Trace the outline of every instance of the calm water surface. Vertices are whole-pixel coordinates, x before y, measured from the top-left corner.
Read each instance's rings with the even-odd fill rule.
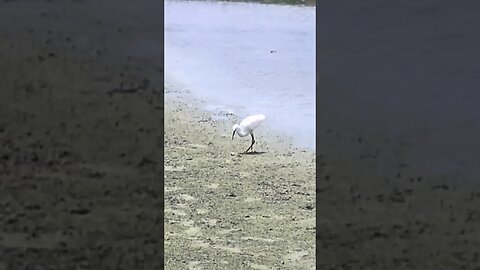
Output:
[[[268,116],[265,124],[274,130],[291,137],[298,146],[315,149],[315,7],[310,7],[246,3],[165,1],[165,59],[166,83],[172,80],[179,81],[189,89],[192,94],[208,102],[206,108],[215,111],[230,111],[241,117],[256,113],[263,113]]]

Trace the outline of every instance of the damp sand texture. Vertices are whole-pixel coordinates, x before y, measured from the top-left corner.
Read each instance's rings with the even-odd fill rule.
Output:
[[[296,150],[292,146],[281,143],[278,137],[257,135],[255,150],[261,153],[256,155],[238,155],[250,145],[248,140],[236,139],[232,141],[230,132],[233,122],[229,120],[214,120],[205,112],[184,103],[167,99],[165,105],[165,269],[314,269],[315,261],[315,164],[314,153]]]

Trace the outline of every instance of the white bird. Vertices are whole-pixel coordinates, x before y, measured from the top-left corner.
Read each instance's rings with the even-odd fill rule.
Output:
[[[236,124],[234,124],[232,130],[233,128],[232,141],[236,132],[240,137],[244,137],[250,134],[252,138],[252,141],[250,147],[244,152],[246,153],[251,149],[253,152],[253,146],[255,142],[254,136],[253,134],[253,130],[257,127],[264,121],[266,117],[262,114],[257,114],[259,115],[253,115],[248,117],[241,121],[240,125]]]

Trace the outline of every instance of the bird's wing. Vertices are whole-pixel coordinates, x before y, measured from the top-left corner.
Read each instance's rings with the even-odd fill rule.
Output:
[[[265,115],[261,114],[257,115],[253,115],[246,118],[240,123],[240,126],[243,128],[247,128],[251,130],[255,129],[259,124],[265,120]]]

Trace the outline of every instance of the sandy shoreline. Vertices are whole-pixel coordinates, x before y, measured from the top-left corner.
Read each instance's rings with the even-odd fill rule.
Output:
[[[213,120],[210,114],[189,103],[166,97],[165,106],[165,260],[167,269],[186,269],[188,265],[192,269],[270,269],[274,268],[291,269],[313,269],[315,264],[315,161],[313,153],[295,150],[279,138],[257,131],[258,143],[255,150],[266,153],[255,155],[237,155],[248,147],[249,141],[244,139],[231,140],[229,136],[233,119]]]

